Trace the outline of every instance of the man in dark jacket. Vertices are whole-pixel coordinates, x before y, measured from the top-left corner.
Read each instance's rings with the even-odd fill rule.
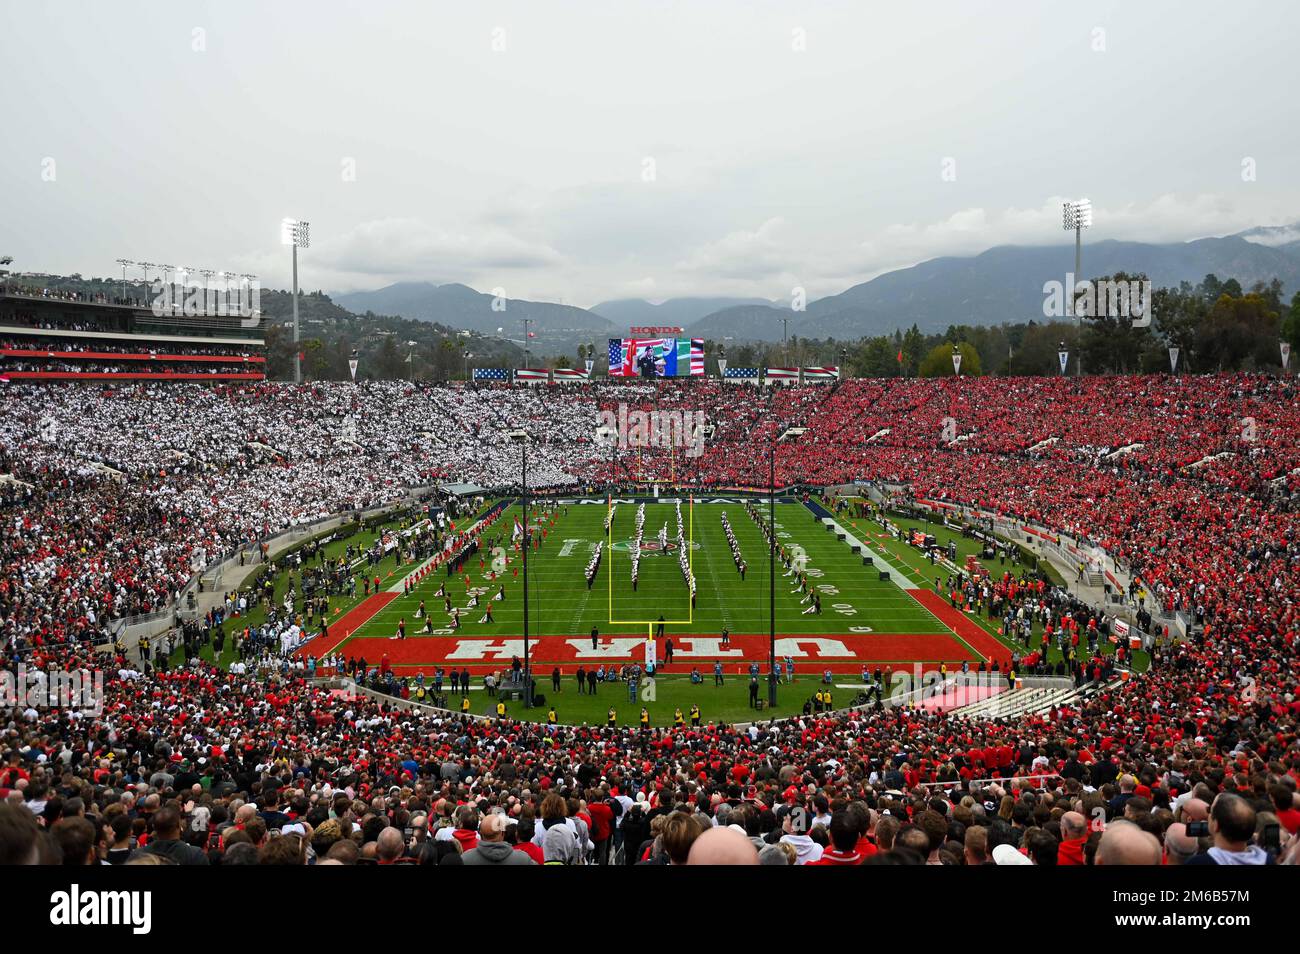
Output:
[[[640,860],[639,851],[642,844],[649,838],[650,828],[649,821],[643,809],[642,803],[636,803],[629,809],[621,826],[625,853],[624,858],[624,863],[629,866],[634,865]]]
[[[190,865],[207,866],[210,860],[203,851],[180,840],[181,834],[181,820],[179,812],[171,805],[161,809],[155,814],[153,833],[147,845],[141,849],[141,853],[158,855],[180,865]]]

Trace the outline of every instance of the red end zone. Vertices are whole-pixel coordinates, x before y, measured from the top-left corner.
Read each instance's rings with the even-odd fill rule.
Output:
[[[859,673],[862,665],[907,665],[917,661],[936,669],[941,662],[956,670],[963,660],[978,663],[978,657],[948,635],[940,634],[868,634],[777,636],[777,658],[792,657],[797,670]],[[384,637],[361,637],[349,640],[341,650],[353,658],[365,657],[368,665],[377,665],[385,654],[393,669],[414,671],[439,665],[466,668],[475,673],[508,668],[514,656],[524,657],[524,641],[521,636],[409,636],[406,640]],[[729,674],[747,668],[750,661],[766,662],[769,652],[768,634],[733,635],[725,646],[718,635],[670,634],[659,642],[658,656],[662,658],[667,637],[674,643],[674,664],[660,666],[660,671],[685,673],[696,667],[710,671],[714,662],[720,659]],[[591,666],[645,660],[644,636],[604,636],[593,651],[589,637],[548,635],[529,639],[534,668]],[[311,653],[315,641],[299,652]]]
[[[328,637],[320,634],[298,649],[297,655],[321,657],[333,651],[350,638],[352,634],[391,602],[404,594],[393,592],[381,592],[368,597],[344,614],[332,624]]]
[[[942,596],[929,590],[914,589],[906,591],[918,602],[974,649],[983,659],[993,659],[1004,662],[1010,659],[1011,651],[985,630],[960,609],[953,608]]]
[[[1009,650],[961,610],[951,607],[941,595],[920,588],[905,590],[959,638],[949,634],[911,634],[863,633],[777,636],[777,658],[792,657],[797,669],[858,674],[863,665],[875,666],[919,664],[924,671],[946,663],[951,671],[960,667],[960,663],[1009,658]],[[352,634],[402,593],[384,592],[370,596],[332,624],[329,637],[318,636],[297,651],[299,655],[320,657],[337,650],[376,666],[385,655],[394,670],[410,674],[438,666],[465,668],[476,674],[508,668],[515,656],[524,657],[523,636],[411,635],[405,640],[372,636],[352,638]],[[724,647],[718,635],[668,634],[674,644],[674,664],[663,664],[664,640],[659,641],[660,672],[686,672],[694,668],[711,671],[714,661],[721,660],[729,673],[747,671],[750,661],[766,662],[769,654],[768,634],[735,634]],[[547,635],[531,637],[530,653],[536,669],[644,661],[645,636],[603,636],[593,651],[589,637],[578,635]]]

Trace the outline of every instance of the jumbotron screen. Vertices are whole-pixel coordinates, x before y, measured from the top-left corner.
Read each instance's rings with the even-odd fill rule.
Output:
[[[697,338],[613,338],[609,339],[609,376],[614,377],[634,377],[661,378],[703,375],[705,370],[703,339]]]

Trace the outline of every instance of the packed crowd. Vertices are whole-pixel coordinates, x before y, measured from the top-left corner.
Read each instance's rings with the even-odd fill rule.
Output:
[[[245,863],[511,863],[601,861],[683,863],[692,858],[842,863],[1260,863],[1297,854],[1297,598],[1299,591],[1300,408],[1292,381],[1243,374],[1196,378],[1138,377],[1118,392],[1104,379],[861,381],[764,393],[709,382],[603,385],[589,389],[419,388],[404,384],[99,389],[11,386],[0,392],[0,634],[11,657],[109,673],[103,712],[74,720],[35,709],[16,715],[4,733],[0,794],[13,804],[0,819],[0,858]],[[202,558],[311,517],[390,498],[411,487],[451,479],[505,487],[519,480],[518,429],[530,432],[529,483],[557,486],[680,475],[719,484],[763,484],[772,452],[780,482],[831,484],[863,477],[906,488],[911,496],[970,504],[1066,530],[1123,558],[1161,608],[1191,610],[1204,625],[1191,640],[1159,649],[1150,672],[1061,711],[1007,723],[963,719],[938,710],[880,707],[740,730],[722,725],[649,732],[478,721],[387,708],[383,700],[335,697],[288,671],[260,679],[195,663],[171,673],[137,672],[123,659],[91,659],[78,643],[108,617],[167,602]],[[593,437],[597,409],[620,400],[664,408],[705,408],[714,429],[702,457],[670,459],[667,450],[607,448]],[[990,587],[986,612],[1032,611],[1033,594]]]
[[[120,362],[102,359],[69,361],[56,358],[39,358],[31,359],[10,357],[5,357],[0,373],[13,372],[29,372],[71,374],[154,375],[158,374],[227,376],[241,374],[264,374],[263,365],[252,366],[243,364],[237,361],[215,364],[191,361],[167,361],[164,356],[155,359]]]
[[[255,353],[247,348],[235,346],[174,346],[169,343],[162,349],[149,348],[149,340],[124,344],[108,341],[77,339],[61,337],[46,336],[42,338],[18,338],[0,339],[0,354],[11,352],[33,352],[43,355],[51,351],[63,352],[130,355],[134,357],[182,356],[206,356],[239,359],[255,357]]]
[[[144,308],[150,305],[150,299],[138,295],[112,294],[101,292],[87,292],[70,289],[54,288],[42,285],[22,282],[5,282],[0,287],[0,292],[6,295],[84,303],[108,304]],[[130,286],[130,291],[141,291],[137,286]]]
[[[1216,683],[1192,647],[1174,649],[1164,674],[1098,697],[1077,711],[1065,709],[1011,724],[963,720],[933,709],[876,707],[745,727],[707,725],[647,731],[471,719],[433,710],[390,709],[382,699],[315,687],[299,673],[273,673],[264,681],[202,664],[143,676],[128,659],[93,659],[69,649],[43,653],[39,663],[69,669],[109,667],[101,710],[70,721],[66,715],[29,709],[6,730],[0,777],[0,863],[125,864],[839,864],[1064,865],[1296,863],[1299,819],[1295,788],[1294,709],[1279,699],[1244,702]]]

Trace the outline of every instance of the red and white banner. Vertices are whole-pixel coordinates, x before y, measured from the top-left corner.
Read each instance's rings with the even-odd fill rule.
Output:
[[[805,367],[801,369],[804,381],[837,380],[840,375],[840,369],[836,366],[829,367]]]
[[[765,370],[764,382],[767,384],[799,384],[799,368],[795,367],[779,368],[774,368],[770,367]]]
[[[589,372],[580,369],[564,368],[557,368],[552,371],[554,383],[571,382],[584,383],[589,380]]]
[[[531,369],[519,369],[515,371],[515,381],[527,384],[543,384],[549,381],[550,370],[544,368],[540,369],[533,368]]]

